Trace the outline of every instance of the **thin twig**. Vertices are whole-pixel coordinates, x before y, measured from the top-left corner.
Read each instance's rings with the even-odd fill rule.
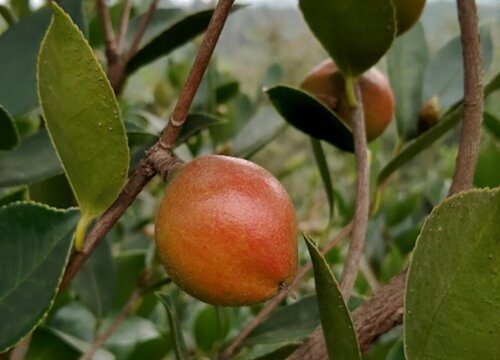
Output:
[[[104,237],[123,214],[142,190],[158,172],[165,179],[170,170],[177,166],[179,162],[172,156],[170,145],[167,149],[158,142],[148,151],[138,167],[132,174],[117,199],[111,206],[98,220],[87,236],[83,251],[74,253],[66,269],[61,285],[61,290],[65,288],[83,265],[86,260]],[[177,112],[186,114],[200,84],[203,74],[207,67],[212,53],[215,47],[234,0],[221,0],[214,11],[212,19],[198,51],[198,55],[193,65],[191,72],[199,75],[189,77],[185,86],[181,92],[176,110],[180,105],[182,109]],[[179,131],[170,134],[168,138],[171,144],[175,143]],[[173,125],[169,122],[167,129]],[[175,128],[180,130],[182,124]]]
[[[151,18],[158,5],[158,0],[152,0],[152,1],[147,11],[143,16],[140,23],[136,33],[132,41],[132,43],[125,57],[125,64],[136,54],[145,32],[149,24]]]
[[[343,296],[346,300],[350,297],[358,272],[359,265],[363,252],[369,215],[370,198],[369,197],[369,184],[370,170],[363,107],[359,86],[356,81],[354,89],[356,98],[358,103],[357,107],[352,110],[352,125],[354,141],[356,164],[357,181],[356,202],[355,208],[353,233],[341,278],[340,285]]]
[[[106,330],[105,332],[100,335],[92,345],[78,360],[90,360],[98,349],[101,347],[116,330],[128,317],[132,312],[137,302],[142,296],[141,289],[135,289],[131,296],[121,310],[110,326]]]
[[[145,270],[138,279],[138,286],[133,292],[112,323],[94,342],[90,348],[78,359],[81,360],[90,360],[96,352],[129,316],[134,309],[138,301],[145,295],[155,290],[164,285],[171,283],[171,279],[169,278],[163,279],[153,284],[147,286],[143,286],[140,284],[149,280],[152,275],[152,271]]]
[[[482,65],[482,57],[478,24],[477,9],[475,1],[469,0],[457,0],[458,13],[461,32],[462,51],[464,66],[464,88],[463,119],[455,170],[452,185],[450,189],[450,195],[466,190],[472,187],[479,151],[479,146],[481,139],[481,127],[483,111],[483,93],[482,76],[483,72]]]
[[[469,139],[461,139],[459,146],[459,154],[467,153],[463,156],[466,160],[462,159],[462,155],[457,156],[456,168],[461,167],[454,176],[449,196],[453,195],[470,187],[472,183],[470,174],[474,174],[477,163],[477,154],[479,150],[481,121],[477,117],[482,108],[483,96],[483,89],[476,86],[481,80],[480,72],[481,66],[481,50],[478,44],[477,11],[475,1],[469,0],[457,0],[459,18],[464,58],[464,69],[465,85],[464,96],[469,99],[464,101],[464,123],[460,137]],[[368,301],[354,311],[353,317],[360,345],[363,351],[368,350],[371,344],[383,333],[402,323],[404,308],[404,298],[406,279],[406,269],[396,277],[388,284],[384,286]],[[317,329],[299,348],[288,360],[303,360],[312,359],[317,360],[328,359],[324,338],[321,329]],[[465,126],[472,127],[467,131],[463,130]],[[460,148],[465,145],[465,150]],[[475,79],[467,79],[471,76]],[[474,89],[474,93],[469,93]],[[465,110],[466,105],[469,109]]]
[[[219,355],[218,360],[228,360],[233,359],[235,354],[242,348],[244,342],[255,328],[270,316],[273,311],[288,295],[286,291],[282,290],[281,289],[275,297],[268,301],[265,305],[239,333],[238,335],[226,349]],[[324,254],[328,252],[338,245],[338,243],[350,235],[353,228],[353,223],[350,222],[330,241],[323,247],[322,252]],[[312,268],[312,263],[309,262],[299,269],[296,275],[294,282],[290,285],[290,289],[295,289],[300,283],[305,276]]]
[[[215,9],[200,49],[197,54],[194,64],[184,85],[182,91],[191,95],[179,99],[176,105],[166,129],[163,133],[159,141],[165,149],[170,149],[177,138],[181,128],[185,121],[189,109],[200,82],[204,74],[215,49],[217,43],[233,4],[235,0],[220,0]]]
[[[104,0],[96,0],[97,9],[104,33],[105,40],[106,54],[107,59],[109,64],[115,62],[118,56],[116,49],[116,41],[109,12]]]
[[[132,5],[132,0],[124,0],[123,8],[122,13],[120,24],[119,31],[117,38],[117,53],[122,56],[124,48],[127,32],[130,16]]]

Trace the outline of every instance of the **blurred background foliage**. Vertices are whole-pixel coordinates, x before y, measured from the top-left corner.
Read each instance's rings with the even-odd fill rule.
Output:
[[[287,125],[273,108],[262,89],[277,84],[298,85],[312,67],[327,56],[309,31],[296,7],[259,5],[242,8],[230,17],[212,62],[194,102],[185,135],[176,150],[177,156],[186,161],[205,153],[218,153],[248,158],[269,170],[282,182],[293,198],[301,229],[323,244],[331,238],[352,218],[354,191],[354,157],[327,144],[323,145],[334,190],[334,214],[331,218],[323,184],[308,136]],[[119,221],[73,282],[71,288],[58,297],[53,311],[34,335],[27,359],[77,359],[107,328],[135,291],[140,295],[132,301],[132,313],[95,355],[93,359],[175,359],[174,323],[177,318],[188,351],[197,359],[214,358],[259,310],[263,305],[241,308],[216,308],[195,300],[164,281],[165,275],[155,256],[153,219],[164,184],[156,178]],[[425,217],[446,195],[454,167],[458,135],[457,127],[390,177],[382,192],[379,210],[370,218],[366,250],[351,306],[355,307],[405,267]],[[164,126],[189,70],[199,39],[131,74],[120,100],[135,165]],[[311,277],[297,288],[298,300],[289,299],[250,335],[238,359],[281,359],[291,352],[319,323],[314,293],[314,284]],[[488,98],[485,130],[475,184],[481,187],[500,185],[500,130],[500,97],[498,93]],[[27,198],[58,207],[70,207],[75,203],[64,176],[55,170],[49,178],[20,186],[5,185],[0,190],[0,205]],[[429,2],[422,18],[430,59],[459,33],[454,2]],[[479,7],[481,24],[489,24],[492,41],[491,64],[485,75],[486,82],[500,72],[500,5],[484,5]],[[401,145],[394,121],[384,135],[370,145],[374,189],[377,176]],[[401,348],[401,328],[396,328],[380,338],[369,353],[364,355],[366,359],[403,359]],[[99,59],[105,64],[102,33],[92,0],[84,0],[88,29],[88,39]],[[41,123],[39,109],[13,116],[22,142],[36,134],[40,137]],[[13,0],[7,3],[13,17],[20,21],[32,11],[25,0]],[[326,256],[338,275],[346,252],[345,242]],[[171,14],[176,19],[209,6],[204,2],[196,2]],[[122,3],[113,2],[110,9],[114,23],[118,25]],[[165,307],[153,293],[160,288],[174,306]],[[149,2],[134,1],[133,17],[144,12]],[[166,20],[159,19],[149,36],[164,29]],[[0,17],[0,32],[8,31],[8,16]],[[308,261],[305,246],[301,241],[300,249],[301,263]],[[161,1],[160,12],[175,7],[168,1]],[[387,73],[388,67],[385,57],[378,66]],[[446,72],[447,64],[439,64],[439,70]],[[426,84],[437,88],[441,84]],[[0,152],[0,159],[8,152]]]

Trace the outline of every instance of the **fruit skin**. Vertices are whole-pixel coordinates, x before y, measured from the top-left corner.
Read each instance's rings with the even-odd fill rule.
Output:
[[[281,283],[291,284],[297,268],[297,223],[292,203],[286,191],[278,181],[266,170],[246,160],[217,155],[211,155],[198,158],[184,166],[175,176],[166,189],[156,217],[156,244],[163,264],[168,274],[176,284],[189,294],[208,303],[225,306],[243,306],[263,301],[277,294]]]
[[[394,110],[394,96],[389,81],[377,68],[372,68],[359,77],[359,83],[364,111],[367,139],[369,141],[373,140],[382,134],[393,118]],[[327,59],[314,68],[305,78],[300,87],[310,93],[332,110],[350,127],[351,111],[345,91],[345,81],[343,76],[331,59]]]
[[[397,29],[397,36],[401,35],[408,30],[417,22],[421,15],[425,6],[426,0],[392,0],[396,11]]]

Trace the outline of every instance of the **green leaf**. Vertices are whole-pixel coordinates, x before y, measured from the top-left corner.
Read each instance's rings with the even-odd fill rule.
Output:
[[[494,116],[490,113],[486,111],[483,115],[483,124],[496,139],[500,139],[500,119]]]
[[[341,0],[299,0],[300,9],[309,27],[322,45],[329,54],[346,77],[357,77],[377,63],[390,47],[394,39],[396,31],[395,14],[391,1]]]
[[[0,105],[0,150],[9,150],[13,148],[19,144],[19,134],[13,119],[12,119],[10,115],[5,108]]]
[[[35,331],[25,358],[27,360],[57,360],[76,359],[79,357],[80,353],[72,347],[46,329],[40,328]]]
[[[298,343],[311,334],[320,323],[316,295],[311,295],[303,298],[292,304],[283,307],[274,312],[270,317],[254,329],[245,342],[246,345],[267,344]]]
[[[3,171],[0,171],[0,187],[7,187],[33,183],[41,181],[63,173],[60,162],[53,148],[49,137],[46,131],[41,131],[36,134],[22,141],[20,145],[14,149],[8,152],[0,152],[0,167]]]
[[[403,140],[407,140],[416,136],[418,115],[422,104],[422,92],[423,76],[428,59],[428,51],[424,31],[421,23],[417,23],[411,30],[395,40],[394,44],[387,56],[388,73],[395,98],[396,104],[395,115],[398,133]]]
[[[391,160],[381,171],[378,176],[377,181],[378,185],[382,184],[390,175],[428,148],[435,142],[458,124],[461,119],[461,112],[462,106],[453,109],[443,116],[439,123],[427,131],[417,138],[408,143],[406,147]]]
[[[414,252],[408,276],[405,298],[404,326],[406,355],[409,360],[453,359],[458,360],[482,359],[491,360],[500,359],[500,344],[497,337],[500,332],[500,308],[499,304],[500,284],[500,197],[499,188],[492,190],[473,190],[459,194],[448,199],[436,207],[424,224]]]
[[[220,346],[231,329],[232,317],[232,313],[230,308],[217,307],[213,306],[206,306],[197,314],[193,328],[194,337],[196,341],[197,347],[206,353],[210,353],[210,351]]]
[[[154,323],[149,320],[136,316],[130,316],[117,328],[105,343],[105,348],[111,351],[116,355],[116,359],[129,359],[132,352],[142,343],[161,339],[161,335]],[[102,332],[106,331],[114,320],[114,317],[109,317],[103,323],[101,327]]]
[[[8,7],[4,5],[0,5],[0,15],[5,21],[9,26],[12,25],[17,22],[16,16],[9,7]]]
[[[424,74],[423,95],[423,100],[426,101],[434,96],[438,97],[441,108],[446,109],[450,107],[459,100],[463,98],[463,72],[462,49],[460,37],[458,36],[449,42],[442,48],[431,58]],[[483,26],[480,30],[483,59],[483,66],[486,71],[492,63],[493,49],[490,26]]]
[[[82,354],[89,350],[93,343],[88,343],[73,335],[68,334],[53,328],[46,328],[48,331],[58,338],[62,340],[69,345],[74,349],[78,351]],[[104,360],[116,360],[116,358],[113,354],[106,350],[100,347],[96,352],[93,359]],[[66,359],[60,359],[63,360],[68,360]]]
[[[44,34],[49,24],[51,14],[50,9],[44,8],[14,24],[4,33],[0,37],[0,79],[0,103],[14,116],[22,115],[38,107],[36,88],[36,64],[38,51]],[[82,6],[82,0],[64,0],[59,3],[71,16],[82,30],[85,24]]]
[[[177,146],[185,142],[191,137],[197,134],[206,129],[216,126],[221,125],[225,123],[224,121],[211,116],[206,114],[197,113],[193,113],[188,115],[185,123],[182,127],[180,133],[176,142],[176,146]]]
[[[320,141],[314,138],[310,138],[314,156],[318,169],[320,173],[323,184],[327,197],[330,213],[330,220],[333,216],[334,210],[334,190],[325,154]]]
[[[242,360],[284,360],[288,358],[301,344],[301,342],[282,342],[284,343],[270,344],[264,344],[255,346],[247,353],[242,357]]]
[[[233,138],[231,143],[232,145],[234,155],[238,157],[248,158],[252,156],[263,148],[283,132],[287,125],[276,113],[270,106],[260,107],[258,112],[241,128]]]
[[[29,186],[29,196],[30,200],[48,205],[54,207],[62,209],[76,206],[76,202],[71,188],[64,174],[62,174]]]
[[[56,330],[79,338],[89,343],[94,340],[97,323],[93,314],[79,301],[72,301],[57,310],[51,317],[47,325]]]
[[[120,110],[113,91],[103,70],[83,35],[66,13],[53,2],[54,17],[41,47],[38,65],[38,85],[40,102],[49,132],[81,209],[82,216],[77,228],[75,246],[82,250],[86,229],[92,220],[106,210],[117,197],[125,181],[128,172],[129,154],[124,126],[120,114]]]
[[[384,360],[405,360],[404,348],[404,344],[402,340],[398,340],[392,347],[387,355],[386,359]]]
[[[377,181],[378,185],[382,184],[388,177],[401,167],[407,163],[429,147],[459,123],[461,119],[462,101],[460,101],[446,112],[435,126],[430,129],[417,138],[407,144],[404,149],[397,154],[381,171],[378,176]],[[485,99],[500,89],[500,73],[495,78],[486,85],[484,89],[484,95]]]
[[[2,237],[0,244],[0,318],[2,322],[0,329],[0,353],[13,346],[32,331],[45,317],[52,305],[70,253],[72,242],[72,234],[78,218],[78,212],[74,210],[66,211],[60,211],[34,203],[15,203],[0,209],[0,233]]]
[[[19,186],[21,187],[15,187],[3,189],[0,189],[0,207],[18,201],[23,201],[28,200],[29,196],[28,198],[27,188],[23,186]]]
[[[479,155],[474,180],[474,185],[477,187],[492,187],[500,186],[500,169],[497,164],[500,164],[500,144],[489,141],[482,144]]]
[[[295,88],[284,86],[276,86],[266,91],[273,105],[285,120],[290,124],[301,131],[317,139],[326,141],[342,150],[353,152],[354,148],[352,134],[349,128],[333,112],[312,96],[307,93]]]
[[[306,242],[311,258],[313,264],[317,298],[320,317],[324,335],[330,359],[347,360],[361,359],[361,355],[356,335],[350,315],[334,276],[328,264],[314,243],[308,236],[304,234],[304,238]]]
[[[221,104],[226,102],[228,101],[238,93],[240,89],[240,85],[239,82],[235,81],[230,81],[221,85],[216,88],[216,93],[215,95],[217,104]]]
[[[114,299],[113,308],[119,309],[123,307],[130,297],[130,294],[136,289],[137,285],[136,281],[139,277],[146,267],[145,251],[134,250],[136,251],[123,251],[113,258],[116,265],[116,283],[117,293]]]
[[[130,74],[159,58],[167,55],[177,48],[185,44],[204,32],[208,26],[214,9],[210,9],[190,14],[179,20],[175,20],[167,23],[168,27],[162,32],[152,39],[137,52],[130,60],[126,68],[126,72]],[[242,6],[234,6],[233,11],[242,8]]]
[[[85,263],[72,282],[72,287],[82,302],[90,309],[97,319],[102,319],[111,307],[114,299],[116,284],[116,275],[111,256],[111,249],[107,241],[103,241],[96,249],[91,256]],[[129,279],[133,283],[136,279]]]
[[[182,333],[182,331],[175,307],[168,295],[158,293],[156,294],[165,307],[168,314],[169,320],[171,338],[171,342],[174,348],[175,354],[177,360],[188,360],[189,356]]]
[[[168,28],[180,18],[186,15],[186,9],[178,7],[171,7],[167,8],[157,8],[149,19],[148,25],[140,42],[139,47],[143,47]],[[141,24],[144,20],[146,13],[141,13],[131,19],[129,23],[126,37],[125,48],[130,48],[137,32],[141,26]],[[119,5],[116,10],[116,24],[119,24],[121,10]],[[102,25],[99,18],[98,23],[96,27],[98,27],[100,32],[102,33]],[[104,37],[101,33],[102,43],[104,43]]]
[[[402,271],[404,266],[404,259],[400,251],[396,246],[392,246],[387,253],[380,265],[380,275],[379,277],[381,282],[385,283],[389,282],[392,278]]]

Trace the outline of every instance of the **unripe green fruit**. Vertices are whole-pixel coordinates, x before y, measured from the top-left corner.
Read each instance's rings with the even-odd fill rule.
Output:
[[[392,0],[396,11],[397,31],[397,36],[401,35],[408,30],[417,22],[421,15],[425,4],[426,0]]]
[[[297,225],[293,206],[287,193],[280,183],[266,170],[246,160],[222,156],[203,156],[185,165],[167,186],[156,219],[156,241],[158,252],[168,274],[176,284],[189,294],[208,303],[225,306],[241,306],[263,301],[275,295],[282,286],[292,283],[297,267]]]
[[[367,140],[370,141],[380,136],[392,120],[394,112],[394,96],[389,82],[385,75],[375,68],[371,68],[358,79],[361,95],[365,120]],[[332,110],[351,128],[351,110],[345,90],[345,81],[343,76],[331,59],[327,59],[312,70],[301,84],[301,88],[310,93]]]

